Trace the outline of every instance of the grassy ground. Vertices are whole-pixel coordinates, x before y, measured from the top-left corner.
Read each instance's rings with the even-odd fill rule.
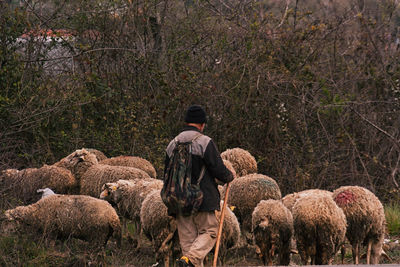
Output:
[[[9,236],[4,235],[0,237],[0,265],[3,266],[151,266],[156,263],[155,256],[149,241],[142,236],[142,249],[136,250],[133,245],[128,239],[124,239],[120,248],[117,247],[115,241],[110,240],[106,249],[96,248],[90,247],[86,242],[76,239],[72,239],[64,241],[47,240],[31,234],[18,235],[14,234]],[[224,265],[229,266],[259,266],[263,264],[258,258],[251,246],[244,245],[230,251],[227,257]],[[382,259],[381,263],[400,263],[400,246],[394,242],[398,238],[392,238],[392,242],[385,245],[385,250],[392,259],[391,261]],[[352,259],[350,246],[347,248],[345,258],[345,263],[351,263]],[[298,255],[292,255],[291,265],[300,265],[301,263]],[[211,252],[206,260],[206,266],[212,266],[213,257]],[[340,255],[337,255],[335,262],[337,265],[341,263]],[[361,263],[365,263],[365,259],[362,259]]]
[[[77,239],[72,239],[63,241],[57,240],[49,240],[43,237],[29,233],[19,234],[16,233],[8,235],[2,234],[0,237],[0,266],[144,266],[151,266],[156,263],[155,254],[149,240],[142,236],[141,241],[142,244],[140,249],[136,249],[130,238],[124,238],[121,247],[117,247],[115,240],[110,240],[105,249],[95,247],[91,247],[88,243]],[[388,234],[385,240],[384,249],[392,260],[381,259],[381,263],[389,263],[393,264],[400,263],[400,205],[390,204],[385,207]],[[257,256],[253,247],[246,245],[242,242],[243,245],[229,251],[224,265],[229,266],[258,266],[263,264]],[[351,247],[347,245],[345,259],[345,263],[352,263]],[[301,261],[299,255],[292,255],[291,265],[300,265]],[[205,266],[211,266],[213,261],[213,256],[211,252],[205,262]],[[136,231],[129,223],[124,235],[132,234]],[[334,263],[341,264],[341,258],[338,254]],[[365,263],[365,259],[361,259],[361,263]]]

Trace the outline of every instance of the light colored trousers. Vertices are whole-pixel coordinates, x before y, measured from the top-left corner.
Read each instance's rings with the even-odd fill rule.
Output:
[[[203,261],[207,254],[211,251],[215,244],[219,225],[214,211],[209,212],[199,212],[193,215],[187,217],[181,216],[177,216],[177,226],[180,243],[183,255],[189,258],[192,263],[195,267],[203,267]]]

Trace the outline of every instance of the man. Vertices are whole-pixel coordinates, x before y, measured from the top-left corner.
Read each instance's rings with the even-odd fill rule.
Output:
[[[205,257],[215,245],[218,229],[218,222],[215,213],[216,210],[220,210],[220,196],[215,178],[224,184],[233,180],[233,175],[225,166],[218,150],[215,144],[211,138],[205,135],[201,134],[204,130],[206,119],[206,114],[203,108],[197,105],[193,105],[188,108],[184,118],[186,125],[183,130],[176,138],[179,142],[187,142],[193,140],[192,147],[192,184],[196,184],[203,166],[205,164],[205,172],[200,184],[200,188],[203,193],[203,201],[197,213],[189,216],[185,216],[178,214],[169,214],[176,217],[177,226],[179,238],[183,256],[177,262],[177,266],[193,266],[198,267],[203,266],[203,261]],[[175,147],[175,143],[173,139],[169,144],[166,150],[165,170],[166,170]]]

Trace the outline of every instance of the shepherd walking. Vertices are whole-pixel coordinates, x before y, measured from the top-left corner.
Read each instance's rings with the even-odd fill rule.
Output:
[[[187,109],[184,120],[186,124],[182,132],[173,139],[166,148],[166,155],[164,177],[164,187],[162,192],[163,200],[167,204],[169,215],[176,217],[179,238],[183,256],[177,262],[177,266],[189,266],[202,267],[204,258],[211,251],[215,244],[219,225],[215,213],[216,210],[220,210],[220,196],[217,185],[216,179],[223,183],[228,183],[234,179],[233,175],[225,166],[216,145],[211,138],[203,134],[207,119],[205,111],[201,106],[193,105]],[[174,173],[172,166],[176,160],[175,154],[182,154],[182,149],[178,151],[178,147],[182,144],[189,144],[190,159],[184,161],[188,165],[185,171],[175,171],[174,178],[171,180],[171,173]],[[180,175],[187,170],[189,173],[185,181],[190,181],[186,187],[184,182],[177,183]],[[181,208],[176,208],[171,205],[171,198]],[[166,184],[168,180],[175,181],[174,186]],[[166,192],[168,187],[174,196],[168,196]],[[177,200],[182,194],[187,198],[183,200]],[[190,193],[186,195],[185,190],[190,191]],[[192,205],[188,206],[189,201]],[[182,184],[184,188],[181,190]]]

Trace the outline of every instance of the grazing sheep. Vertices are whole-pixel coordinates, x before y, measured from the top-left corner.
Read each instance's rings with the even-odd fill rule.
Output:
[[[98,164],[89,168],[81,178],[80,189],[80,194],[89,195],[95,197],[99,197],[102,191],[102,186],[106,183],[115,182],[119,180],[129,180],[150,178],[147,173],[139,169],[131,167],[119,166],[114,166]]]
[[[103,185],[101,195],[100,193],[100,198],[106,200],[116,207],[118,214],[123,217],[131,220],[135,223],[137,236],[140,236],[141,231],[140,216],[140,212],[142,204],[146,196],[152,191],[156,189],[161,190],[163,183],[161,180],[150,178],[145,179],[125,180],[119,180],[116,182],[111,183],[107,183]],[[135,240],[139,247],[140,238],[135,239]]]
[[[77,181],[78,185],[80,182],[81,178],[83,175],[88,169],[90,167],[99,163],[98,162],[96,155],[92,153],[85,149],[79,149],[81,150],[77,150],[54,164],[56,166],[65,168],[71,171]]]
[[[156,254],[157,261],[162,260],[164,261],[164,266],[169,266],[170,258],[176,259],[174,254],[175,248],[179,247],[179,245],[176,222],[174,218],[168,215],[167,208],[163,202],[160,195],[160,190],[154,190],[148,194],[142,204],[140,215],[143,232],[149,239],[152,243],[153,248]]]
[[[304,196],[313,195],[325,195],[330,197],[332,196],[332,192],[326,190],[316,189],[308,189],[310,190],[306,190],[289,194],[282,198],[282,203],[291,211],[296,201],[300,198]]]
[[[85,148],[88,152],[93,154],[97,157],[96,158],[98,161],[99,162],[103,160],[107,159],[107,156],[102,152],[96,149],[90,148]]]
[[[240,226],[236,216],[230,208],[226,206],[223,225],[221,237],[220,242],[219,252],[219,256],[220,264],[223,265],[228,254],[228,250],[234,248],[239,244],[240,238]],[[223,206],[224,201],[221,201],[220,206],[221,211],[216,211],[216,216],[219,223],[220,221],[221,213]]]
[[[239,222],[242,226],[242,231],[244,230],[251,231],[251,216],[254,209],[261,200],[276,199],[281,199],[281,192],[279,187],[275,180],[265,175],[261,174],[249,174],[238,179],[232,180],[228,200],[228,204],[235,206],[234,212],[238,218]]]
[[[260,252],[260,256],[262,259],[264,265],[272,265],[275,254],[277,252],[279,256],[278,265],[289,265],[290,261],[291,244],[291,240],[293,233],[293,218],[290,210],[283,205],[281,201],[269,199],[271,200],[261,200],[252,213],[252,229],[254,237],[254,242]]]
[[[357,186],[344,186],[334,190],[332,197],[339,207],[343,210],[346,217],[348,225],[347,229],[346,236],[352,246],[352,250],[353,260],[355,264],[359,264],[360,254],[360,249],[362,244],[367,245],[367,264],[378,264],[381,255],[386,223],[385,218],[384,209],[381,202],[379,200],[372,192],[365,188]]]
[[[37,193],[38,189],[47,187],[59,193],[70,193],[76,186],[76,180],[70,171],[66,169],[52,165],[45,165],[39,169],[35,168],[29,168],[19,171],[14,169],[3,171],[0,176],[2,191],[2,195],[6,195],[8,197],[13,197],[23,204],[30,204],[35,202],[41,198]]]
[[[156,178],[156,171],[152,164],[147,160],[143,158],[139,157],[131,156],[117,156],[119,157],[114,157],[110,158],[100,161],[100,164],[104,164],[114,166],[121,166],[134,167],[140,169],[144,171],[152,178]]]
[[[334,258],[335,254],[344,242],[346,230],[346,218],[342,210],[336,204],[331,197],[322,195],[308,195],[298,199],[294,206],[292,211],[294,228],[297,245],[303,264],[308,264],[309,257],[311,260],[311,264],[330,264]]]
[[[243,149],[239,148],[235,148],[231,149],[228,149],[220,154],[222,158],[231,162],[235,170],[238,177],[240,177],[248,174],[257,173],[257,163],[254,157],[247,151]]]
[[[56,194],[44,198],[33,204],[26,206],[20,206],[5,212],[5,216],[7,219],[5,229],[9,229],[25,231],[37,231],[47,236],[55,238],[66,238],[73,237],[88,241],[96,245],[106,245],[108,239],[112,236],[116,237],[119,243],[121,232],[121,228],[120,221],[116,212],[108,202],[88,196],[76,195],[60,195]]]

